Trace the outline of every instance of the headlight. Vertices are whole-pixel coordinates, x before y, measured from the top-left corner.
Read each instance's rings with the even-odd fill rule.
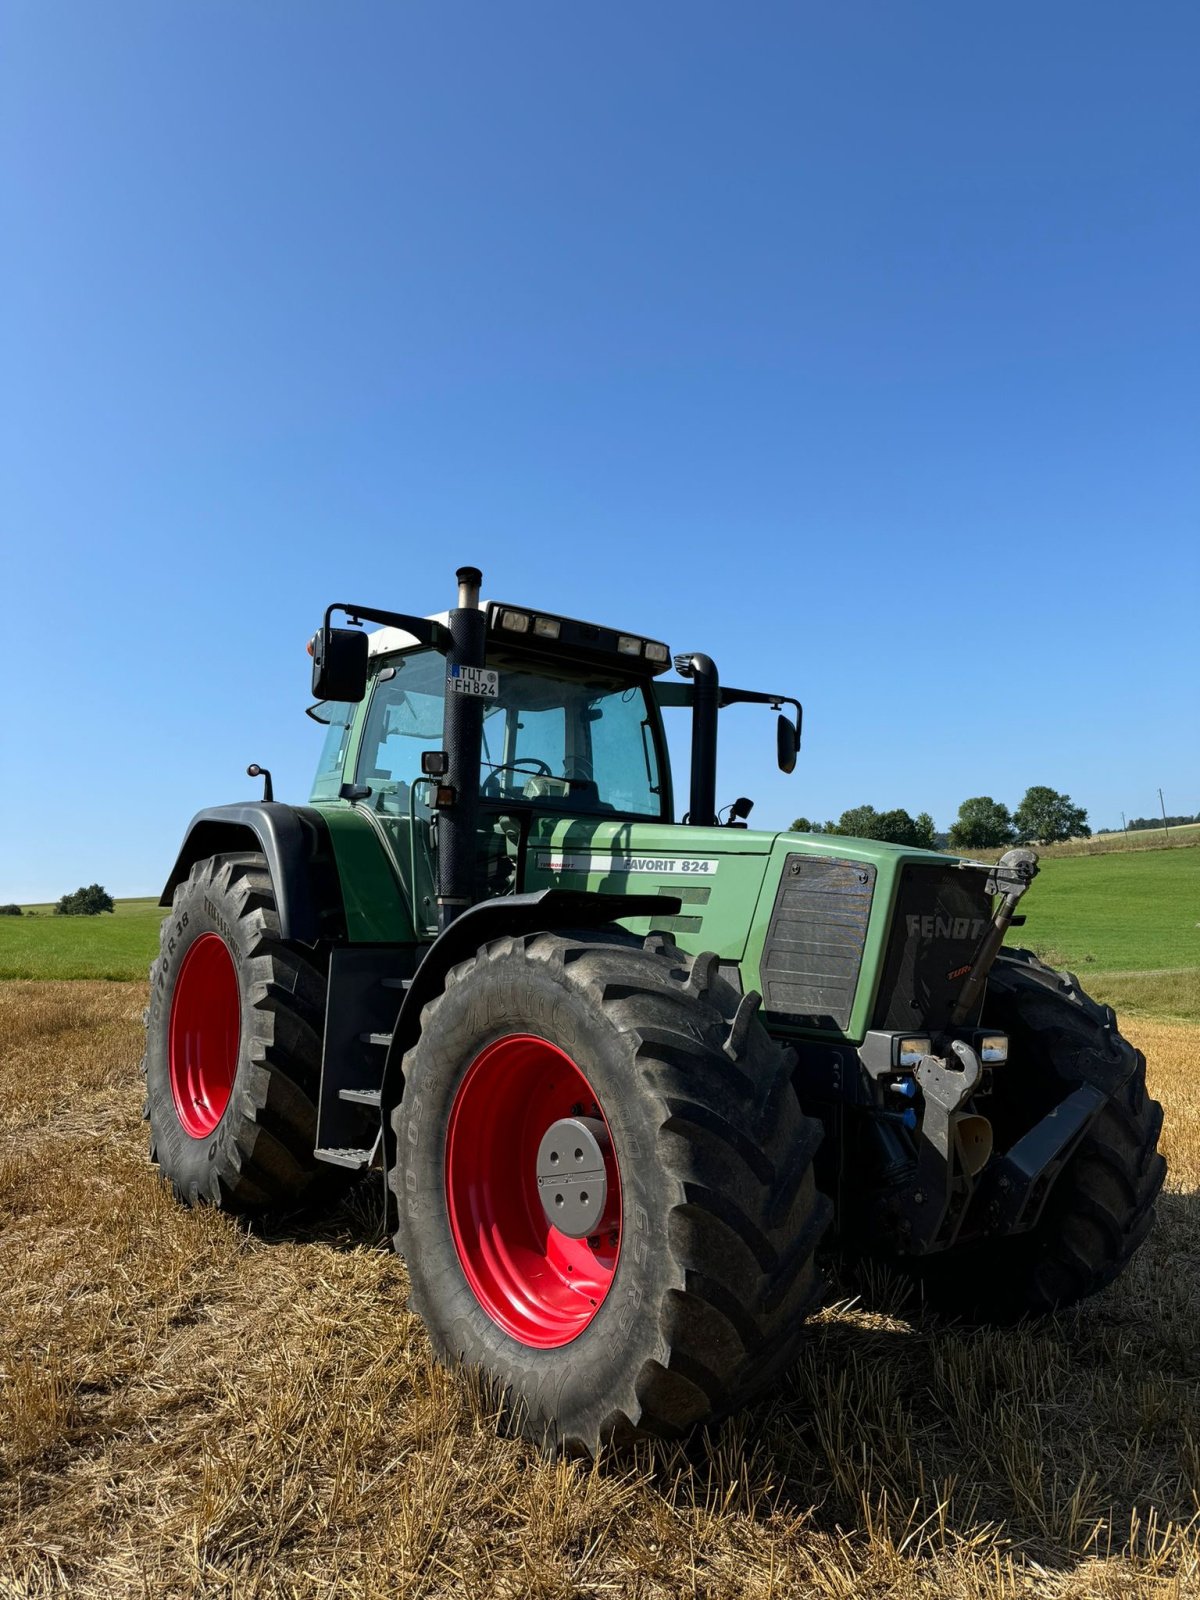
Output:
[[[507,630],[525,634],[529,629],[530,621],[528,614],[512,610],[504,610],[500,616],[500,626]]]
[[[1002,1033],[989,1033],[978,1037],[976,1047],[981,1063],[987,1065],[1006,1062],[1008,1055],[1008,1037]]]
[[[640,638],[631,636],[619,636],[617,644],[618,652],[629,655],[642,655],[643,642]]]
[[[920,1062],[922,1057],[931,1053],[931,1038],[925,1037],[904,1037],[897,1040],[897,1063],[900,1067],[915,1068]]]
[[[561,630],[561,623],[559,619],[541,616],[537,616],[534,623],[534,634],[540,637],[555,639],[559,638]]]

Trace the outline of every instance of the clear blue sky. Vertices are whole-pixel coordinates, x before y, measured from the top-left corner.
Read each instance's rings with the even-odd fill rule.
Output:
[[[964,796],[987,792],[1013,805],[1032,782],[1067,790],[1102,825],[1129,814],[1200,809],[1196,625],[1200,572],[1200,13],[1195,4],[857,4],[265,3],[6,0],[0,15],[0,497],[5,660],[16,667],[0,766],[0,900],[49,897],[96,878],[121,895],[158,890],[194,809],[256,793],[246,762],[270,764],[283,797],[305,799],[320,733],[306,718],[309,633],[331,598],[426,611],[450,603],[455,565],[477,562],[489,593],[654,634],[715,656],[726,682],[794,691],[807,705],[805,749],[790,781],[774,772],[770,718],[745,709],[726,715],[719,798],[754,795],[763,826],[865,803],[929,810],[946,827]]]

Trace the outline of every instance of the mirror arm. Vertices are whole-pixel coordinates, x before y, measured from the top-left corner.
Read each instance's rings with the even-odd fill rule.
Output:
[[[803,711],[801,703],[792,696],[722,687],[719,691],[719,703],[722,708],[732,704],[742,703],[765,704],[778,709],[784,705],[795,707],[794,725],[796,732],[797,749],[800,747]]]
[[[443,624],[426,618],[369,607],[335,602],[326,608],[323,628],[328,631],[331,625],[331,617],[334,611],[343,611],[350,622],[371,621],[401,629],[411,634],[419,643],[430,646],[443,654],[448,654],[451,647],[450,630]]]

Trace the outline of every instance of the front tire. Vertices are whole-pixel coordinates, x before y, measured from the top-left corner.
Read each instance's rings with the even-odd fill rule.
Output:
[[[162,923],[159,955],[151,969],[144,1072],[151,1155],[181,1201],[237,1211],[281,1209],[304,1201],[329,1171],[313,1158],[326,980],[309,958],[281,940],[275,899],[265,858],[256,853],[218,855],[198,861],[175,893],[171,914]]]
[[[923,1264],[921,1274],[931,1301],[942,1310],[1000,1323],[1063,1309],[1105,1288],[1123,1272],[1151,1228],[1167,1165],[1157,1149],[1163,1109],[1147,1092],[1145,1057],[1118,1032],[1114,1013],[1086,995],[1073,975],[1055,972],[1024,950],[1001,951],[990,976],[984,1022],[1007,1031],[1010,1042],[1010,1095],[1059,1097],[1081,1083],[1114,1087],[1057,1180],[1039,1220],[1031,1232],[952,1250]]]
[[[686,957],[664,940],[603,933],[546,933],[495,942],[448,973],[445,991],[423,1010],[421,1037],[404,1059],[405,1092],[392,1117],[396,1157],[389,1179],[398,1200],[397,1248],[406,1257],[414,1301],[440,1358],[482,1368],[527,1436],[552,1447],[587,1453],[643,1435],[675,1437],[754,1398],[791,1362],[818,1287],[813,1255],[831,1208],[814,1187],[812,1163],[821,1127],[803,1115],[791,1083],[792,1057],[769,1038],[755,1017],[756,997],[743,998],[718,974],[715,956]],[[559,1234],[539,1196],[537,1160],[547,1160],[546,1127],[562,1128],[580,1117],[602,1146],[607,1200],[595,1231],[585,1238]]]

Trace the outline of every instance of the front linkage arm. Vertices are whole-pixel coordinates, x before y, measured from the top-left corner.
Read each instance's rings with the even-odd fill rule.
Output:
[[[1019,848],[1006,852],[989,872],[986,889],[989,894],[1002,897],[994,913],[991,926],[980,947],[951,1015],[952,1026],[961,1026],[977,1013],[991,967],[1013,922],[1017,906],[1039,870],[1039,860],[1036,850]],[[978,869],[978,863],[962,863],[966,867]]]

